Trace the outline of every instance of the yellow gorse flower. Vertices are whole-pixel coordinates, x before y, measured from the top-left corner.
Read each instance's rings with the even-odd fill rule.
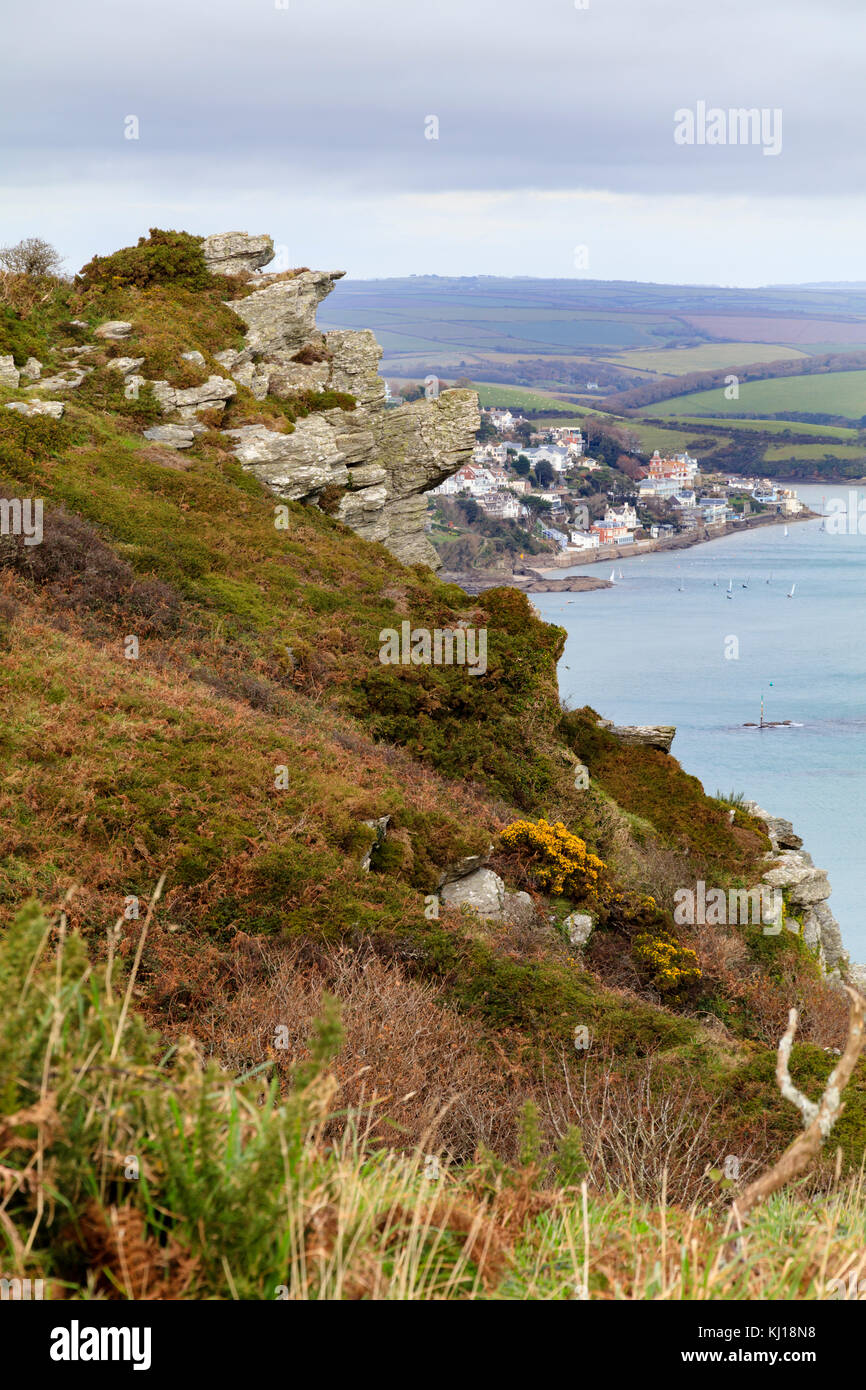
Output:
[[[502,843],[509,848],[528,848],[537,860],[533,867],[533,872],[540,888],[554,895],[564,894],[578,898],[597,898],[601,879],[606,867],[602,860],[588,851],[585,841],[570,832],[562,822],[551,824],[542,819],[537,822],[522,820],[511,823],[501,834]]]

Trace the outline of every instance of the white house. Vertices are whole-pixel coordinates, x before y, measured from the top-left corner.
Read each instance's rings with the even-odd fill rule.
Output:
[[[570,546],[575,549],[582,550],[588,550],[597,549],[599,545],[599,536],[597,532],[584,532],[577,530],[570,531]]]
[[[608,505],[603,521],[606,526],[624,526],[630,531],[637,529],[639,524],[635,508],[627,503],[618,509]]]

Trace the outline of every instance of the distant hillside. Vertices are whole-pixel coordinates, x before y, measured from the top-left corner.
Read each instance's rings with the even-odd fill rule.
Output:
[[[456,278],[420,275],[406,278],[341,282],[321,316],[327,327],[372,327],[385,350],[384,370],[409,375],[440,368],[446,373],[464,367],[475,377],[554,389],[584,389],[594,379],[609,390],[621,390],[651,374],[674,374],[707,366],[707,345],[719,345],[711,365],[728,366],[722,344],[730,345],[730,364],[866,348],[866,286],[803,286],[748,289],[572,279],[558,280],[477,276]],[[684,352],[690,348],[697,352],[693,363]],[[664,353],[676,353],[668,368]]]

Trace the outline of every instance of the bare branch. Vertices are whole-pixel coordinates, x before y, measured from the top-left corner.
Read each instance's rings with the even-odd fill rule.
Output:
[[[795,1087],[790,1077],[789,1062],[797,1024],[797,1010],[790,1009],[788,1027],[779,1044],[776,1077],[782,1096],[798,1107],[803,1117],[805,1129],[789,1146],[774,1165],[750,1184],[732,1205],[732,1213],[738,1225],[754,1206],[801,1174],[817,1156],[823,1143],[843,1109],[841,1095],[852,1074],[863,1047],[864,999],[858,992],[845,986],[850,1001],[849,1030],[844,1051],[829,1077],[820,1100],[816,1105]]]

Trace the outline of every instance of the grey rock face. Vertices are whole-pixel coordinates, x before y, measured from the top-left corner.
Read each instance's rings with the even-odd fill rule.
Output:
[[[599,727],[605,729],[626,744],[645,746],[655,748],[668,754],[676,732],[675,726],[617,726],[609,720],[599,719]]]
[[[19,375],[29,381],[38,381],[41,376],[42,368],[42,363],[34,357],[30,356],[21,370]]]
[[[284,353],[292,354],[308,343],[315,334],[315,316],[318,305],[332,290],[334,281],[346,272],[322,272],[304,271],[288,280],[278,280],[242,299],[229,302],[229,306],[247,325],[247,345],[255,353],[262,356]]]
[[[802,839],[795,834],[791,822],[769,814],[755,802],[746,802],[746,809],[765,824],[772,848],[766,859],[767,866],[761,882],[786,893],[792,912],[800,919],[803,939],[829,972],[835,972],[848,961],[839,926],[827,902],[831,894],[831,886],[825,871],[815,866],[810,854],[802,849]]]
[[[347,486],[348,472],[344,455],[337,446],[334,431],[321,416],[313,415],[299,421],[293,433],[283,434],[262,425],[251,425],[225,431],[226,437],[234,441],[234,451],[238,460],[279,496],[291,500],[299,500],[311,496],[328,485]]]
[[[534,914],[532,899],[528,893],[512,893],[506,890],[503,880],[490,869],[480,868],[475,871],[443,885],[440,891],[440,897],[443,904],[453,908],[469,908],[485,920],[529,922]]]
[[[183,449],[192,447],[195,438],[195,434],[192,428],[184,427],[174,424],[167,424],[153,427],[144,431],[144,438],[169,448]]]
[[[47,416],[54,419],[61,419],[65,410],[64,402],[54,401],[34,401],[7,403],[6,408],[18,412],[26,417],[37,416]]]
[[[184,419],[189,422],[190,415],[197,411],[224,407],[226,402],[237,394],[236,382],[212,374],[206,382],[196,387],[180,389],[171,387],[166,381],[160,380],[151,383],[154,394],[165,413],[179,411]]]
[[[13,355],[8,355],[0,356],[0,387],[14,388],[18,389],[20,378],[19,370],[15,368]]]
[[[763,876],[763,881],[773,887],[788,890],[789,900],[794,907],[805,907],[826,900],[832,891],[825,871],[816,868],[795,851],[788,851],[779,856]]]
[[[803,843],[802,838],[795,833],[791,822],[782,818],[772,816],[755,802],[751,801],[745,803],[745,809],[751,814],[764,822],[773,848],[776,852],[787,849],[794,850],[801,850]]]
[[[225,431],[240,462],[278,496],[314,504],[325,487],[346,489],[333,515],[368,540],[383,543],[402,561],[439,567],[438,556],[426,536],[426,492],[469,460],[480,418],[474,391],[448,391],[436,398],[385,411],[385,385],[377,373],[382,350],[370,331],[336,330],[323,335],[316,327],[316,309],[344,272],[306,271],[282,279],[262,277],[262,287],[228,304],[246,326],[244,350],[226,349],[215,356],[228,374],[260,400],[267,395],[288,398],[301,391],[348,393],[357,401],[355,410],[329,409],[300,418],[290,434],[256,424]],[[213,269],[256,269],[271,240],[231,233],[205,239],[205,255]],[[164,383],[156,383],[166,411],[178,411],[184,424],[205,402],[182,402],[180,392],[170,396]],[[312,360],[295,361],[297,354]]]
[[[268,264],[274,258],[274,244],[269,235],[250,235],[244,232],[229,232],[206,237],[202,248],[208,269],[212,274],[234,275],[243,272],[253,272]]]

